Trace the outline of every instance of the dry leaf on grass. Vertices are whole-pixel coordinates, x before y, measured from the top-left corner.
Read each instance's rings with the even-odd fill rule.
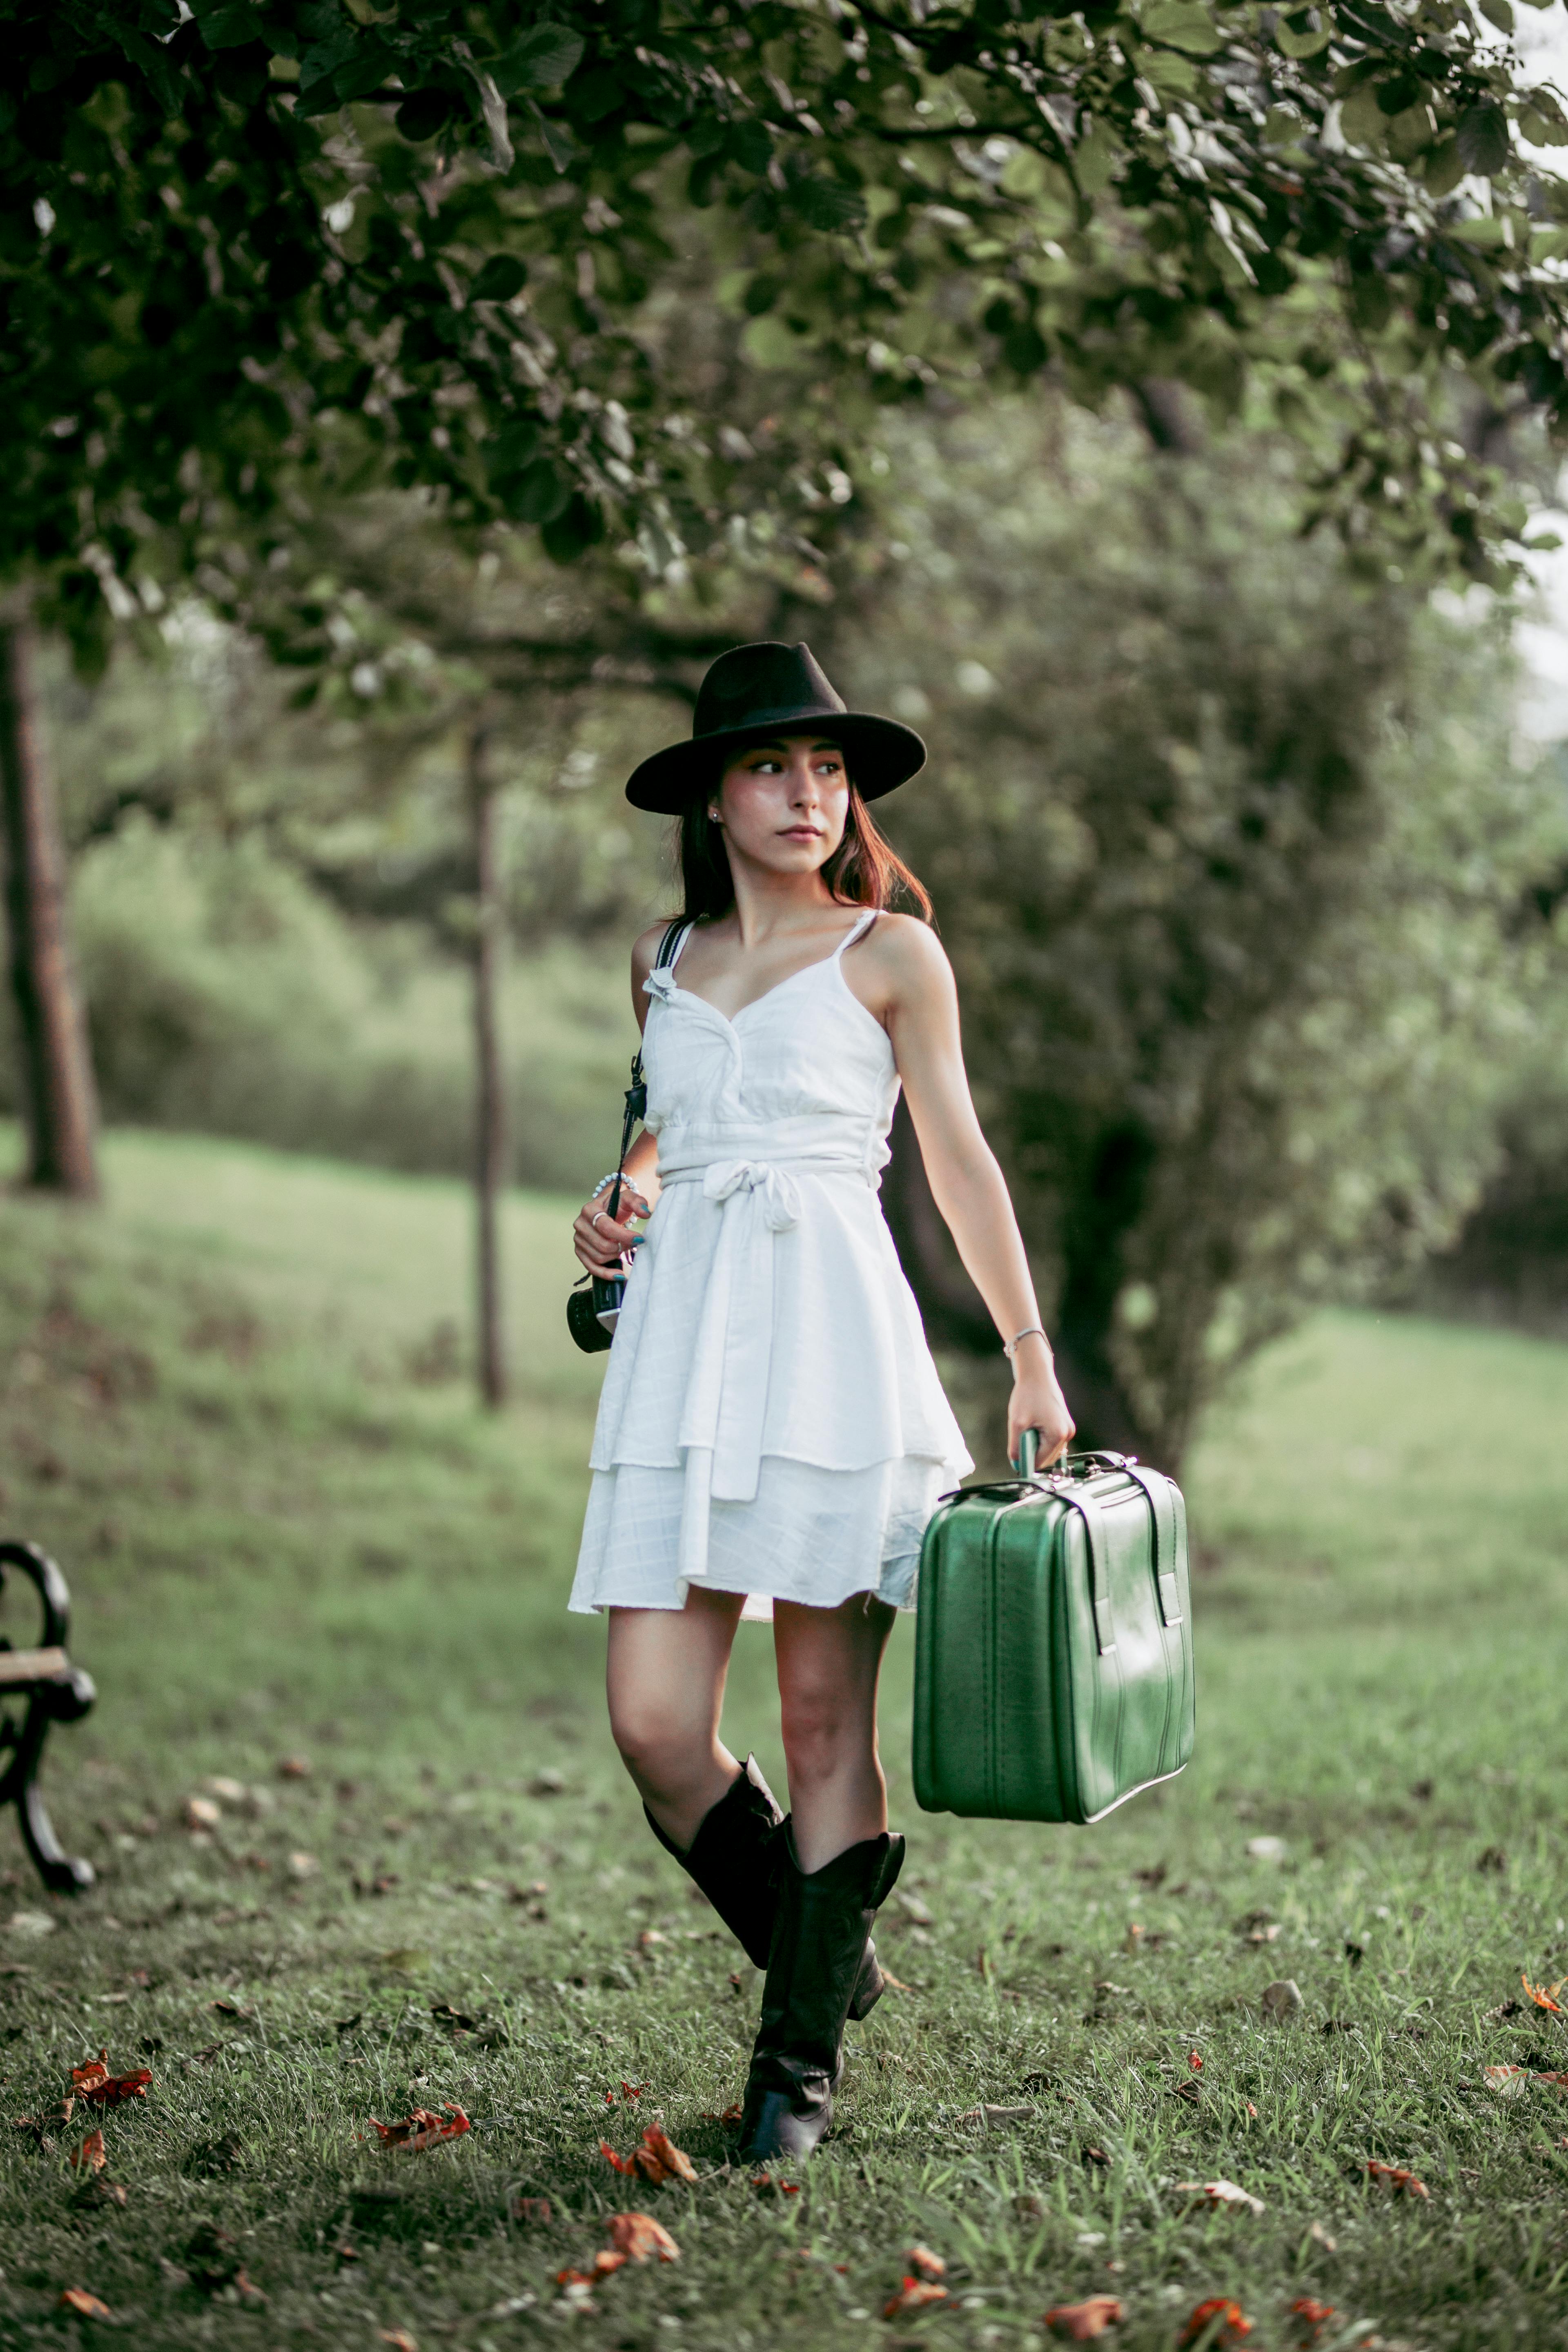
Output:
[[[1335,2315],[1335,2308],[1310,2296],[1301,2296],[1289,2306],[1289,2315],[1298,2324],[1299,2340],[1306,2346],[1315,2343],[1319,2335]]]
[[[668,2231],[651,2216],[636,2210],[611,2214],[605,2223],[613,2244],[623,2257],[641,2264],[655,2257],[661,2263],[672,2263],[680,2259],[679,2248]]]
[[[1369,2159],[1364,2167],[1369,2182],[1391,2195],[1402,2195],[1429,2201],[1429,2189],[1410,2168],[1391,2166],[1377,2159]]]
[[[383,2145],[396,2153],[419,2153],[464,2135],[471,2129],[470,2120],[460,2107],[446,2104],[439,2115],[424,2108],[416,2108],[401,2123],[386,2126],[373,2116],[369,2119],[380,2137]],[[443,2116],[451,2119],[444,2122]]]
[[[1555,1996],[1562,1992],[1566,1979],[1562,1979],[1550,1987],[1531,1984],[1527,1976],[1521,1975],[1521,1984],[1530,2000],[1542,2009],[1553,2014],[1561,2015],[1564,2012]]]
[[[1264,2201],[1234,2182],[1222,2179],[1201,2184],[1186,2182],[1175,2184],[1175,2193],[1204,2203],[1212,2210],[1247,2210],[1259,2215],[1266,2210]]]
[[[944,2285],[906,2274],[899,2289],[884,2306],[883,2318],[891,2319],[947,2301],[948,2292]]]
[[[550,2200],[545,2198],[519,2195],[510,2200],[508,2210],[509,2219],[531,2226],[547,2226],[552,2221],[552,2208]]]
[[[945,2277],[946,2266],[945,2261],[932,2251],[922,2244],[917,2244],[909,2250],[906,2259],[911,2272],[920,2278],[928,2282],[937,2281]]]
[[[661,2128],[655,2125],[644,2130],[639,2145],[626,2157],[622,2157],[605,2141],[599,2142],[600,2151],[615,2170],[624,2175],[640,2177],[656,2188],[672,2178],[693,2183],[698,2175],[687,2154],[676,2147]]]
[[[153,2078],[150,2069],[142,2069],[117,2077],[110,2074],[107,2064],[107,2050],[100,2050],[98,2059],[72,2070],[73,2094],[105,2108],[144,2097]]]
[[[409,2331],[397,2328],[380,2331],[379,2341],[389,2347],[391,2352],[418,2352],[416,2340]]]
[[[1069,2341],[1087,2342],[1095,2340],[1110,2328],[1120,2324],[1124,2316],[1122,2304],[1114,2296],[1101,2294],[1077,2304],[1054,2307],[1043,2314],[1043,2324],[1054,2334]]]
[[[1337,2240],[1326,2231],[1321,2222],[1314,2221],[1309,2226],[1307,2234],[1310,2240],[1331,2253],[1338,2251]]]
[[[107,2159],[101,2129],[90,2133],[77,2149],[70,2153],[68,2159],[73,2168],[86,2172],[97,2173],[104,2168]]]
[[[751,2189],[763,2195],[778,2195],[787,2197],[800,2195],[800,2184],[777,2179],[768,2173],[763,2172],[752,2177],[750,2182]]]
[[[63,2291],[59,2297],[59,2307],[69,2310],[79,2316],[98,2321],[111,2322],[113,2315],[109,2306],[100,2298],[82,2287],[72,2287]]]
[[[1213,2297],[1200,2303],[1190,2315],[1177,2341],[1179,2347],[1192,2347],[1202,2342],[1214,2348],[1239,2345],[1250,2332],[1253,2325],[1235,2301],[1223,2297]]]
[[[1201,2074],[1204,2067],[1204,2062],[1200,2053],[1194,2050],[1189,2053],[1187,2063],[1190,2072],[1194,2074]]]
[[[633,2085],[622,2079],[620,2088],[624,2098],[629,2102],[636,2102],[648,2086],[645,2084]]]
[[[624,2252],[604,2250],[594,2257],[590,2269],[586,2272],[569,2267],[556,2273],[556,2284],[563,2289],[574,2287],[590,2288],[622,2267],[628,2258]]]

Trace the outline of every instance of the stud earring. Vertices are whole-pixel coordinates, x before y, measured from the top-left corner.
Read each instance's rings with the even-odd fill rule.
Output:
[[[707,813],[709,821],[716,824],[721,822],[718,810],[710,808]]]

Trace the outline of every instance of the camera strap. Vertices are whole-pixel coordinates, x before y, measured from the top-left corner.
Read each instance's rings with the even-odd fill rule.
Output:
[[[631,1084],[625,1094],[625,1114],[616,1180],[610,1197],[607,1213],[612,1223],[616,1222],[621,1193],[624,1168],[635,1126],[645,1118],[647,1108],[647,1086],[644,1075],[643,1055],[640,1045],[630,1066]],[[669,923],[663,936],[652,968],[659,971],[673,961],[678,944],[689,926],[684,918]]]

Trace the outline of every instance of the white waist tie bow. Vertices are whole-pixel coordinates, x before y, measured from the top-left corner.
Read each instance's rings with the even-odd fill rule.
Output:
[[[758,1494],[773,1340],[776,1237],[799,1224],[805,1209],[795,1177],[783,1161],[747,1157],[698,1159],[696,1139],[686,1136],[666,1160],[661,1153],[660,1180],[667,1185],[700,1182],[704,1197],[721,1211],[721,1223],[705,1287],[677,1438],[685,1464],[679,1573],[684,1580],[700,1580],[706,1572],[710,1502],[751,1502]],[[790,1155],[797,1166],[820,1175],[867,1181],[864,1166],[842,1151],[820,1148],[839,1139],[822,1136],[817,1149]]]

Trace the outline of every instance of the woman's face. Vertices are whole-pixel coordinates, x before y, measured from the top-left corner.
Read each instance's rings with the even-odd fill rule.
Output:
[[[829,739],[799,733],[750,746],[731,761],[707,803],[710,814],[718,816],[729,852],[778,873],[809,873],[820,868],[842,841],[847,818],[849,783],[842,751]]]

